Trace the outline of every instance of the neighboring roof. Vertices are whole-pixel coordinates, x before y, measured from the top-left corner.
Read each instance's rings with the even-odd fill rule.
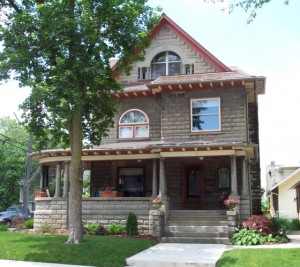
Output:
[[[300,179],[298,182],[293,185],[290,189],[297,189],[295,188],[300,187]]]
[[[165,26],[169,28],[174,32],[182,39],[191,47],[195,50],[207,61],[216,68],[217,71],[222,72],[230,71],[232,70],[220,61],[213,55],[201,45],[193,38],[180,27],[172,20],[165,14],[162,14],[162,16],[158,24],[157,23],[151,32],[150,31],[149,38],[153,39],[160,30]]]
[[[293,172],[290,176],[280,182],[272,187],[271,190],[272,191],[278,187],[296,177],[298,177],[300,182],[300,169],[299,167],[297,170]]]

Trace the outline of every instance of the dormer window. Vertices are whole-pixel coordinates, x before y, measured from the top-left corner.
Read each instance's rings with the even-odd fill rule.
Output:
[[[121,117],[119,121],[119,138],[122,139],[143,138],[148,138],[149,136],[149,120],[146,114],[140,110],[134,109],[132,110],[126,111]]]
[[[177,75],[181,74],[181,66],[182,64],[181,59],[177,54],[173,52],[168,51],[166,52],[162,52],[155,56],[151,63],[151,78],[154,79],[164,75]]]

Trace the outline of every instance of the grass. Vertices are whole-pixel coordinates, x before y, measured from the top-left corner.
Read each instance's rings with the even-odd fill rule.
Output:
[[[268,267],[272,266],[273,267],[300,267],[300,249],[296,249],[291,249],[235,249],[227,251],[222,255],[221,259],[217,262],[217,267]]]
[[[57,235],[27,234],[20,233],[0,232],[0,258],[4,259],[53,263],[85,265],[104,267],[120,267],[125,265],[125,259],[158,243],[156,241],[136,238],[105,236],[84,236],[84,241],[78,245],[64,244],[67,240],[67,236]]]

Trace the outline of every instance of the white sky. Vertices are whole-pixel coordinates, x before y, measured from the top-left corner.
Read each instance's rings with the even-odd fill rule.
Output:
[[[298,81],[300,76],[300,1],[291,1],[288,6],[283,5],[284,0],[274,0],[261,9],[257,10],[257,17],[250,25],[246,22],[249,15],[238,9],[231,14],[221,11],[220,5],[204,4],[202,0],[148,0],[151,6],[162,6],[165,13],[196,40],[227,66],[236,66],[254,75],[266,76],[266,94],[259,97],[260,152],[261,158],[262,182],[264,186],[265,166],[270,164],[271,160],[275,160],[276,164],[284,164],[289,165],[300,163],[300,86]],[[29,95],[30,89],[18,88],[17,82],[0,85],[0,116],[13,116],[14,111],[19,117],[18,105]]]

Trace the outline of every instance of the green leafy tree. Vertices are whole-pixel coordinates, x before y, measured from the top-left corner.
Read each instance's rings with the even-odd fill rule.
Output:
[[[82,192],[81,159],[83,144],[83,140],[87,140],[89,144],[99,144],[103,136],[113,123],[112,119],[117,107],[115,102],[110,97],[110,92],[121,91],[121,85],[114,77],[114,73],[119,70],[129,71],[131,63],[142,58],[144,49],[149,43],[147,36],[149,31],[157,20],[155,13],[150,7],[146,5],[147,0],[19,0],[0,1],[0,6],[2,10],[0,36],[3,43],[3,50],[0,54],[0,77],[7,80],[13,72],[15,79],[19,80],[21,86],[28,86],[32,88],[31,94],[21,106],[24,111],[23,116],[25,123],[41,148],[48,144],[63,144],[71,148],[69,212],[69,236],[68,243],[80,243],[82,239],[81,215],[82,205]],[[116,56],[120,59],[116,68],[111,68],[109,59]]]
[[[18,204],[19,200],[20,185],[24,176],[25,168],[27,146],[28,138],[28,134],[23,126],[19,125],[16,121],[7,117],[3,117],[5,118],[0,118],[0,211],[5,209],[9,206],[13,204]]]
[[[249,16],[247,21],[248,23],[252,22],[255,18],[257,14],[256,15],[256,10],[263,7],[266,4],[272,1],[273,0],[230,0],[228,8],[229,8],[229,13],[233,12],[234,9],[238,7],[238,8],[242,8],[245,12],[250,12],[250,16]],[[224,0],[203,0],[204,2],[209,3],[224,2]],[[286,5],[290,4],[289,3],[289,0],[280,0]]]

